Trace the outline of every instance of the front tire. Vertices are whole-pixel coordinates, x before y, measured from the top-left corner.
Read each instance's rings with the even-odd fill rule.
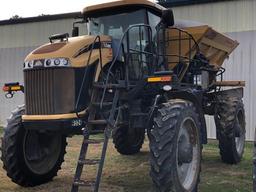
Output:
[[[218,106],[217,113],[215,116],[215,122],[217,131],[217,135],[219,142],[219,146],[221,158],[223,162],[230,164],[236,164],[240,162],[243,156],[245,143],[245,115],[244,106],[240,98],[231,97],[224,99],[220,101]]]
[[[200,172],[201,156],[200,125],[199,118],[195,108],[192,103],[184,100],[176,99],[163,104],[158,110],[155,118],[154,119],[154,125],[150,133],[150,145],[151,159],[150,157],[151,170],[150,174],[154,184],[154,191],[161,192],[196,192],[199,181]]]
[[[61,167],[61,165],[64,160],[65,151],[66,143],[66,139],[64,136],[57,134],[39,133],[35,131],[30,131],[25,129],[22,123],[21,118],[25,111],[24,105],[16,109],[12,114],[4,131],[4,134],[2,142],[2,155],[1,159],[3,162],[3,168],[7,171],[7,175],[17,184],[26,187],[39,185],[50,181],[55,175],[56,177],[58,171]]]

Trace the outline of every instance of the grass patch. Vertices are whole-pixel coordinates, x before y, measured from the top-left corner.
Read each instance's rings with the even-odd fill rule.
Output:
[[[252,144],[247,144],[243,161],[238,165],[229,165],[223,164],[220,160],[218,147],[216,141],[210,141],[209,145],[204,146],[202,166],[201,180],[199,188],[199,192],[252,192]],[[133,156],[122,156],[117,153],[112,143],[110,142],[100,190],[102,192],[147,192],[152,191],[152,187],[151,180],[148,173],[150,168],[148,158],[149,154],[148,143],[146,140],[141,153]],[[72,182],[79,151],[82,140],[81,136],[77,136],[69,140],[66,157],[61,170],[56,178],[52,182],[33,188],[22,188],[12,183],[4,171],[0,168],[0,174],[1,181],[0,188],[0,192],[31,192],[35,191],[44,192],[52,191],[61,192],[70,192],[70,187]],[[99,154],[101,149],[99,145],[95,145],[90,148],[89,153],[89,157],[95,157]],[[96,169],[90,166],[86,171],[88,180],[92,180]],[[97,138],[102,136],[93,136]],[[83,190],[87,192],[91,190]],[[2,167],[1,162],[0,165]]]
[[[216,141],[211,141],[210,144],[206,145],[204,149],[203,158],[202,170],[200,187],[200,191],[207,192],[217,191],[220,192],[252,192],[252,153],[253,147],[252,143],[247,143],[246,146],[243,161],[238,165],[229,165],[222,163],[220,159],[219,154],[218,146]]]

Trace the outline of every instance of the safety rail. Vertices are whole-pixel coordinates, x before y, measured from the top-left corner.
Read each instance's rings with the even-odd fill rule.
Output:
[[[129,63],[129,59],[135,59],[131,56],[137,54],[140,65],[140,71],[144,72],[142,68],[147,65],[148,71],[148,75],[152,75],[157,69],[161,57],[165,60],[163,63],[168,65],[170,64],[185,63],[186,65],[178,75],[182,78],[187,68],[191,62],[196,62],[196,59],[194,58],[195,54],[200,53],[200,48],[197,42],[193,36],[188,32],[178,28],[173,27],[165,28],[161,28],[157,29],[156,34],[157,39],[153,41],[152,33],[152,29],[150,25],[142,24],[136,24],[132,25],[126,29],[121,38],[117,47],[117,51],[113,59],[108,68],[105,79],[103,85],[109,84],[111,72],[121,52],[124,57],[125,63]],[[86,76],[91,59],[91,56],[96,43],[101,43],[100,36],[96,36],[91,46],[80,89],[79,90],[78,98],[75,107],[76,114],[79,119],[81,117],[78,113],[78,107],[81,97],[83,87],[85,82]],[[135,27],[138,31],[139,38],[138,39],[139,45],[135,48],[131,48],[129,43],[130,39],[130,33]],[[177,54],[168,53],[166,47],[176,42],[178,42]],[[128,65],[124,66],[126,70],[125,77],[125,84],[126,88],[132,87],[130,83],[129,75],[129,70]],[[100,109],[102,109],[104,100],[108,86],[104,86],[102,94],[100,101]],[[102,71],[103,68],[102,63],[102,49],[99,45],[99,63]],[[183,48],[182,41],[188,41],[187,50],[186,55],[182,54]],[[170,38],[169,32],[170,33],[175,30],[178,35],[177,38]],[[160,37],[160,35],[162,29],[163,30],[162,43]],[[166,70],[170,70],[168,66],[165,66]],[[162,53],[158,48],[163,48]],[[143,39],[147,45],[142,43]],[[146,40],[142,37],[147,36]],[[169,61],[170,57],[174,60]],[[155,42],[158,45],[155,48]],[[164,46],[160,46],[161,42]],[[222,71],[219,75],[222,76]],[[168,36],[166,39],[166,35]]]
[[[101,40],[99,35],[97,36],[96,36],[93,42],[90,50],[89,55],[85,69],[81,85],[79,91],[78,98],[77,96],[77,101],[75,107],[75,112],[77,117],[80,118],[82,117],[79,115],[78,106],[81,98],[83,87],[85,82],[86,76],[88,72],[89,65],[91,60],[91,56],[95,46],[96,42],[102,43],[101,42]],[[102,62],[102,53],[101,46],[99,46],[99,61],[101,69],[101,71],[103,67]]]
[[[105,82],[105,84],[108,84],[112,68],[116,62],[121,51],[123,51],[123,53],[125,56],[124,52],[127,51],[128,55],[132,52],[130,51],[134,51],[134,49],[130,48],[129,45],[129,40],[130,38],[129,33],[132,29],[137,28],[139,29],[139,41],[140,43],[139,48],[140,58],[142,61],[143,53],[148,53],[148,54],[153,56],[155,54],[146,52],[143,51],[142,38],[142,28],[146,29],[147,33],[149,33],[149,39],[151,42],[148,43],[152,46],[152,29],[151,29],[150,25],[142,24],[134,24],[136,25],[132,25],[126,29],[119,42],[118,48],[115,56],[110,65],[108,70],[107,75]],[[102,99],[101,97],[100,105],[100,109],[104,108],[103,107],[103,104],[102,106],[106,93],[107,88],[106,86],[103,90]],[[126,86],[129,87],[129,79],[127,75],[126,76]],[[124,42],[125,39],[127,43],[127,46],[125,51],[125,49],[123,44]],[[126,75],[128,71],[127,69],[126,73]],[[124,59],[127,60],[127,58]],[[153,68],[153,65],[152,66]]]
[[[179,28],[174,27],[171,27],[167,28],[160,28],[158,31],[158,36],[157,41],[158,47],[157,52],[158,58],[163,57],[164,63],[166,63],[168,68],[174,69],[178,64],[185,64],[184,68],[177,74],[180,80],[182,79],[190,63],[195,62],[194,56],[199,53],[200,53],[200,48],[197,42],[193,36],[188,32]],[[162,30],[162,38],[163,39],[159,38],[159,34]],[[160,53],[158,50],[162,48],[163,49]],[[164,46],[159,46],[162,44]]]
[[[117,51],[109,67],[104,84],[109,84],[110,74],[111,76],[111,71],[118,58],[121,51],[123,52],[125,63],[126,65],[124,66],[126,70],[125,74],[125,78],[126,90],[133,86],[130,82],[128,65],[129,63],[129,59],[134,59],[133,56],[137,54],[140,68],[139,70],[144,72],[142,68],[146,66],[148,67],[148,76],[153,74],[158,70],[162,70],[161,64],[165,66],[165,70],[174,70],[170,66],[171,64],[176,65],[180,63],[184,64],[181,68],[177,73],[180,83],[186,72],[188,68],[191,63],[201,61],[197,58],[195,58],[196,55],[200,55],[200,48],[194,36],[188,32],[179,28],[174,27],[164,28],[160,27],[156,29],[156,37],[157,38],[153,39],[152,34],[152,30],[151,26],[143,24],[138,24],[130,26],[126,29],[119,42]],[[130,47],[129,43],[130,39],[130,32],[135,28],[137,28],[139,32],[139,39],[138,37],[139,44],[137,48]],[[100,102],[100,109],[104,108],[103,107],[102,102],[103,104],[107,89],[107,85],[103,90],[103,93]],[[222,81],[223,67],[218,70],[218,76],[221,76]],[[146,50],[146,45],[143,45],[142,40],[148,40]],[[178,35],[174,38],[170,33]],[[147,37],[143,39],[143,35],[147,35]],[[201,70],[211,70],[207,68]],[[162,52],[158,49],[163,48]],[[171,50],[174,46],[175,50]],[[139,77],[142,78],[143,74]],[[124,45],[126,40],[126,46]],[[160,61],[162,57],[163,61]],[[142,34],[145,32],[147,34]],[[161,32],[163,33],[161,37]]]

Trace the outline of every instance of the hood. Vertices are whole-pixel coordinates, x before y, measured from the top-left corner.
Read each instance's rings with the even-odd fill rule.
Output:
[[[67,41],[57,41],[53,43],[49,43],[41,46],[33,51],[25,58],[25,62],[28,61],[43,59],[60,58],[65,58],[69,59],[70,62],[72,67],[82,67],[86,65],[92,45],[96,37],[87,35],[86,36],[82,36],[69,38],[68,39]],[[102,58],[105,62],[109,61],[109,63],[112,59],[111,38],[112,37],[106,36],[101,36]],[[95,60],[99,58],[99,43],[95,43],[94,49],[91,56],[91,61],[90,63],[94,62]]]

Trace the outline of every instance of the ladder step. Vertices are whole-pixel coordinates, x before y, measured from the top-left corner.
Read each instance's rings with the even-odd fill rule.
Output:
[[[97,119],[96,112],[94,112],[98,110],[94,109],[89,114],[87,126],[83,130],[83,142],[80,150],[79,159],[77,163],[76,172],[75,171],[74,181],[72,187],[72,192],[78,192],[79,187],[90,187],[94,192],[98,192],[100,184],[103,168],[107,150],[109,138],[112,130],[112,123],[114,127],[116,109],[118,106],[119,92],[119,88],[114,89],[116,90],[112,89],[114,94],[113,103],[104,102],[104,105],[111,105],[111,109],[108,113],[108,120],[101,119]],[[98,164],[97,174],[95,180],[96,181],[87,181],[81,180],[82,173],[85,165],[94,165]],[[103,142],[102,146],[101,155],[98,159],[88,159],[87,155],[89,144],[98,144]],[[93,130],[97,130],[97,126],[98,128],[104,127],[104,139],[89,139],[90,135]],[[112,86],[115,86],[111,84],[104,85],[102,82],[102,85],[97,84],[103,88],[110,87],[109,92],[110,92]],[[101,105],[94,100],[90,103],[96,103],[93,105]],[[121,88],[120,84],[117,85]],[[96,86],[98,85],[93,85]]]
[[[74,181],[73,185],[76,186],[90,187],[94,187],[95,185],[95,181],[91,181],[77,180],[78,181]]]
[[[103,108],[111,107],[113,103],[111,102],[103,102],[101,106],[101,104],[100,102],[96,102],[91,104],[93,105],[91,106],[97,107],[95,108],[100,108],[102,105]]]
[[[80,160],[77,162],[81,165],[95,165],[100,163],[100,159],[87,159],[85,160]]]
[[[131,116],[148,116],[148,113],[133,113],[131,114],[129,115]]]
[[[87,139],[83,141],[85,142],[83,143],[88,144],[99,144],[104,142],[104,139]]]
[[[114,88],[121,88],[120,84],[107,84],[99,83],[95,83],[92,85],[96,88],[105,88],[109,89]]]
[[[104,102],[103,101],[102,106],[112,106],[113,103],[111,102]],[[95,103],[91,103],[96,106],[100,106],[102,104],[99,102],[93,102]]]
[[[90,135],[95,135],[104,133],[104,130],[106,129],[101,128],[99,129],[94,129],[90,131]]]
[[[107,123],[107,121],[105,120],[90,120],[87,122],[91,125],[106,125]]]

